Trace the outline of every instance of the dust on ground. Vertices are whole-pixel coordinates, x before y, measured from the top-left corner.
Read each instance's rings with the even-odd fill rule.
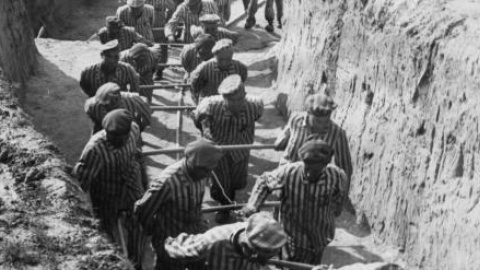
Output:
[[[72,165],[78,158],[90,135],[91,124],[83,111],[83,105],[86,98],[78,85],[81,69],[100,60],[97,42],[71,41],[63,41],[48,39],[37,39],[37,44],[40,54],[39,58],[40,66],[36,75],[28,83],[28,89],[24,105],[27,112],[32,116],[36,129],[50,138],[65,156],[67,162]],[[286,122],[274,106],[278,94],[275,90],[276,62],[275,57],[276,49],[275,45],[281,37],[281,30],[277,29],[271,34],[263,30],[266,22],[263,18],[264,10],[260,9],[257,13],[257,26],[248,31],[243,28],[245,20],[243,19],[232,25],[230,29],[237,31],[242,35],[236,47],[235,58],[246,64],[250,70],[247,82],[247,93],[262,97],[265,105],[265,113],[256,126],[255,142],[262,144],[272,143]],[[377,246],[367,226],[348,213],[344,213],[337,221],[336,238],[326,250],[323,263],[331,264],[336,268],[357,263],[366,263],[396,260],[400,254],[395,248],[389,247]],[[64,38],[86,40],[95,29],[103,26],[105,15],[114,14],[118,4],[116,0],[96,2],[80,8],[72,19],[75,26]],[[157,112],[153,113],[152,126],[144,132],[143,138],[146,143],[145,150],[174,147],[177,124],[177,112]],[[276,168],[280,154],[272,150],[258,150],[251,153],[248,187],[237,195],[237,202],[245,202],[253,185],[255,177],[266,171]],[[147,158],[148,174],[154,176],[177,159],[174,155],[162,155]],[[179,95],[176,91],[157,90],[154,94],[153,104],[164,105],[177,105]],[[200,136],[189,117],[184,116],[180,144],[184,145]],[[168,69],[165,77],[172,82],[182,81],[183,73],[178,69]],[[243,11],[242,1],[233,1],[232,18],[239,16]],[[174,63],[178,62],[179,49],[172,48],[169,62]],[[153,260],[151,252],[146,255],[146,264],[151,267]],[[185,99],[185,104],[193,104],[187,92]],[[212,204],[207,191],[206,204]]]

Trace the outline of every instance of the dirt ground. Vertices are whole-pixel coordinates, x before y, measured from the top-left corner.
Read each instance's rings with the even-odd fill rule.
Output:
[[[78,82],[81,70],[86,66],[100,60],[97,42],[85,42],[95,30],[103,26],[105,16],[114,13],[118,4],[117,0],[94,1],[78,10],[71,17],[74,26],[63,38],[76,41],[41,39],[36,40],[40,54],[39,58],[40,66],[37,73],[28,83],[28,88],[24,102],[25,110],[31,115],[36,129],[50,138],[58,147],[70,165],[75,163],[90,135],[91,124],[83,112],[83,105],[86,98],[80,89]],[[265,105],[265,113],[256,126],[255,142],[259,144],[268,144],[273,142],[285,123],[279,112],[275,108],[274,104],[278,94],[275,90],[275,64],[276,44],[283,33],[278,29],[270,35],[262,28],[266,25],[261,8],[257,14],[257,26],[247,32],[243,27],[244,19],[232,25],[230,29],[240,32],[241,38],[236,47],[235,58],[246,64],[250,70],[247,82],[247,93],[262,97]],[[345,212],[338,220],[336,238],[326,251],[323,263],[331,264],[336,268],[357,263],[388,262],[397,261],[402,254],[393,247],[377,246],[373,237],[361,219]],[[142,135],[146,143],[145,150],[174,147],[177,124],[177,114],[173,112],[157,112],[153,114],[153,125]],[[252,151],[250,162],[249,184],[245,191],[239,192],[237,202],[244,202],[247,198],[255,177],[266,171],[272,170],[277,166],[280,154],[272,150]],[[152,178],[175,161],[175,155],[168,156],[147,157],[148,173]],[[195,128],[190,118],[184,115],[180,146],[198,138],[200,134]],[[157,90],[154,94],[154,104],[163,105],[176,105],[178,101],[178,93],[165,90]],[[179,82],[183,77],[183,72],[178,69],[166,70],[166,78],[172,82]],[[237,0],[233,2],[232,19],[244,13],[241,1]],[[169,62],[178,63],[179,49],[172,48]],[[153,260],[150,252],[146,257],[146,263],[150,270]],[[193,104],[187,92],[184,103]],[[205,204],[212,204],[207,192]]]

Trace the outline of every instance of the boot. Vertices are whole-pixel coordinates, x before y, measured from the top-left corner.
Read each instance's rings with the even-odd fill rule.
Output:
[[[268,21],[268,25],[265,27],[266,31],[272,33],[274,30],[273,21]]]
[[[256,19],[254,18],[247,18],[244,28],[245,26],[245,29],[251,29],[254,25],[255,27],[256,21]]]

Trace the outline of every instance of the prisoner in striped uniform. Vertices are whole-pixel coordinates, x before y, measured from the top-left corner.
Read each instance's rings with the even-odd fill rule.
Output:
[[[202,34],[196,38],[194,43],[186,46],[185,45],[180,55],[181,63],[187,73],[185,78],[189,78],[190,74],[199,64],[212,58],[213,54],[210,52],[215,44],[215,41],[211,35],[206,34]]]
[[[283,7],[283,0],[266,0],[265,11],[265,18],[269,24],[265,27],[268,32],[273,32],[274,30],[273,22],[275,18],[275,14],[274,5],[275,2],[277,12],[277,16],[278,28],[281,29],[282,27]]]
[[[277,139],[275,143],[277,150],[285,150],[280,163],[295,162],[299,160],[298,150],[303,144],[307,137],[311,136],[312,134],[325,141],[334,149],[334,164],[344,170],[347,176],[347,195],[350,185],[350,181],[352,173],[352,164],[348,141],[345,131],[330,119],[331,113],[337,107],[332,98],[322,93],[309,96],[306,100],[307,112],[301,112],[292,114],[285,128]]]
[[[165,249],[172,258],[182,261],[193,261],[202,259],[206,259],[206,264],[204,270],[267,270],[272,268],[264,264],[265,261],[279,253],[282,246],[287,242],[287,237],[281,225],[265,212],[261,212],[250,216],[246,222],[240,222],[232,224],[215,227],[204,233],[195,235],[183,233],[175,238],[168,238],[165,242]]]
[[[150,42],[154,42],[154,38],[152,29],[154,21],[154,9],[152,5],[145,4],[145,0],[127,0],[127,4],[122,6],[118,7],[116,14],[119,19],[128,26],[134,27],[137,32]]]
[[[101,43],[104,44],[112,40],[117,39],[119,44],[119,50],[122,51],[130,48],[136,43],[144,43],[148,45],[153,45],[153,43],[145,39],[144,37],[137,33],[133,27],[124,26],[122,22],[118,18],[114,16],[107,16],[106,19],[106,26],[100,29],[97,34],[99,38]]]
[[[149,188],[142,199],[137,202],[135,208],[135,213],[147,234],[153,234],[152,239],[152,243],[157,256],[155,269],[183,270],[187,265],[185,263],[172,260],[165,251],[164,246],[164,240],[169,236],[174,237],[183,232],[195,234],[203,232],[206,228],[202,222],[201,211],[202,201],[208,177],[212,169],[217,166],[222,154],[220,148],[207,140],[201,139],[187,145],[185,151],[185,158],[163,170],[159,177],[152,181]],[[198,269],[193,266],[189,269]]]
[[[224,80],[219,88],[220,95],[205,98],[198,106],[194,113],[194,119],[196,126],[200,128],[204,137],[215,142],[220,145],[250,144],[254,143],[255,123],[262,115],[263,111],[263,103],[261,100],[251,96],[246,96],[245,87],[239,75],[231,75]],[[249,158],[250,154],[250,150],[228,151],[222,158],[217,168],[215,168],[212,182],[211,193],[212,198],[218,201],[222,204],[231,204],[234,200],[236,190],[245,188],[247,182]],[[216,221],[219,223],[227,223],[230,219],[230,211],[222,211],[217,213]]]
[[[176,9],[177,5],[174,0],[146,0],[146,4],[153,6],[155,14],[154,13],[154,18],[155,18],[153,26],[156,27],[163,28],[164,26],[167,22],[169,18],[168,17],[169,12],[171,16]]]
[[[247,16],[245,27],[245,29],[250,29],[256,25],[256,20],[255,16],[258,9],[258,0],[243,0],[243,2]],[[265,14],[265,18],[268,24],[265,28],[268,32],[274,32],[273,21],[275,17],[275,12],[273,6],[274,0],[266,0]],[[282,24],[281,19],[283,15],[283,0],[275,0],[275,2],[277,9],[277,17],[279,28],[282,28]]]
[[[118,40],[113,40],[101,46],[102,50],[101,54],[102,58],[101,62],[85,68],[81,74],[80,85],[85,94],[90,97],[94,96],[99,87],[108,82],[113,82],[119,85],[122,91],[135,92],[139,92],[139,76],[132,66],[130,64],[119,62],[119,57]],[[129,88],[126,88],[128,84]]]
[[[120,87],[114,83],[106,83],[99,88],[95,96],[86,100],[84,108],[86,113],[94,124],[93,133],[94,134],[102,129],[102,121],[107,113],[115,109],[126,109],[130,114],[133,120],[139,127],[142,132],[151,122],[151,116],[152,112],[148,103],[146,102],[135,93],[120,92]]]
[[[74,169],[75,174],[81,185],[82,189],[90,194],[95,215],[100,219],[101,229],[117,243],[121,243],[120,234],[118,223],[121,217],[125,216],[123,225],[128,232],[127,247],[129,258],[136,266],[140,270],[143,252],[144,241],[139,225],[131,215],[135,201],[143,195],[144,190],[141,183],[141,172],[139,160],[141,156],[141,149],[138,143],[140,136],[140,131],[137,125],[132,122],[129,112],[123,109],[117,109],[108,113],[103,120],[103,130],[92,136],[83,151],[79,160]]]
[[[186,0],[178,6],[175,12],[172,17],[165,26],[164,32],[169,42],[175,42],[175,34],[177,29],[180,24],[184,24],[183,39],[183,43],[192,43],[194,39],[191,34],[190,29],[192,25],[200,25],[199,18],[206,14],[218,14],[218,9],[216,3],[211,0]],[[221,23],[223,26],[223,21]]]
[[[333,154],[333,150],[325,141],[313,139],[306,142],[299,150],[299,154],[302,161],[285,164],[273,171],[264,174],[257,180],[247,204],[242,211],[247,215],[256,211],[265,200],[274,190],[281,200],[280,219],[289,237],[288,242],[283,251],[283,255],[285,260],[314,264],[320,264],[324,248],[332,241],[335,231],[335,217],[341,214],[343,198],[345,194],[346,175],[341,169],[329,163]]]
[[[191,73],[192,96],[197,105],[203,98],[214,95],[218,95],[218,88],[224,79],[230,75],[235,74],[241,75],[242,83],[246,81],[248,74],[247,67],[242,63],[233,59],[233,45],[231,40],[227,39],[222,39],[216,43],[212,50],[215,58],[202,63]]]
[[[209,34],[213,36],[216,42],[217,41],[226,38],[232,40],[232,44],[234,45],[238,42],[239,34],[236,32],[228,30],[219,26],[221,19],[217,14],[206,14],[199,18],[201,28],[203,33]]]
[[[149,48],[144,44],[139,43],[134,45],[131,49],[124,51],[120,52],[120,61],[130,64],[136,70],[140,77],[140,85],[154,85],[153,74],[157,67],[157,63],[159,56],[160,56],[158,52],[160,48],[157,46]],[[151,103],[153,94],[153,89],[145,90],[141,89],[141,94],[146,97],[149,103]]]

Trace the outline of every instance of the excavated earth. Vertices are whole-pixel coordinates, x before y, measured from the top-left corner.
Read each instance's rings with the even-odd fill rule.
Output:
[[[291,111],[301,110],[307,84],[315,86],[325,83],[339,105],[333,119],[348,131],[355,168],[350,195],[357,215],[345,211],[338,219],[335,239],[326,251],[324,262],[336,269],[377,269],[392,261],[407,269],[474,269],[479,260],[478,226],[480,217],[478,176],[474,169],[478,162],[478,94],[473,90],[477,84],[479,4],[468,0],[446,1],[349,1],[285,0],[285,28],[270,35],[264,31],[263,8],[257,12],[258,25],[248,32],[243,29],[244,18],[230,27],[242,35],[234,57],[248,65],[247,92],[263,98],[267,110],[256,128],[256,143],[272,143],[285,122],[285,118]],[[9,80],[1,85],[0,162],[0,269],[126,269],[130,267],[121,254],[96,231],[96,222],[92,217],[87,197],[69,173],[89,137],[90,123],[82,111],[85,98],[78,85],[79,72],[86,66],[99,60],[98,41],[85,42],[104,22],[104,16],[115,13],[118,1],[75,1],[75,11],[66,16],[57,16],[65,9],[65,2],[51,0],[54,9],[40,20],[33,18],[35,32],[43,24],[48,36],[56,39],[36,39],[38,53],[36,68],[20,68],[19,74],[34,74],[25,83]],[[155,112],[152,127],[142,134],[147,145],[144,150],[174,147],[177,113]],[[272,150],[252,151],[248,188],[238,196],[237,202],[245,201],[256,176],[277,166],[279,154]],[[175,160],[176,156],[156,156],[147,158],[149,176],[154,176]],[[184,145],[201,135],[185,115],[180,145]],[[177,105],[178,93],[160,90],[155,92],[154,104]],[[171,82],[181,80],[183,73],[178,69],[169,69],[165,75]],[[234,0],[233,19],[243,12],[242,1]],[[151,249],[145,256],[146,269],[151,269],[153,260]],[[170,63],[178,62],[179,49],[172,49]],[[206,193],[205,206],[214,204]],[[67,24],[58,28],[59,20]],[[191,103],[188,93],[185,102]],[[212,226],[211,216],[206,216]]]

